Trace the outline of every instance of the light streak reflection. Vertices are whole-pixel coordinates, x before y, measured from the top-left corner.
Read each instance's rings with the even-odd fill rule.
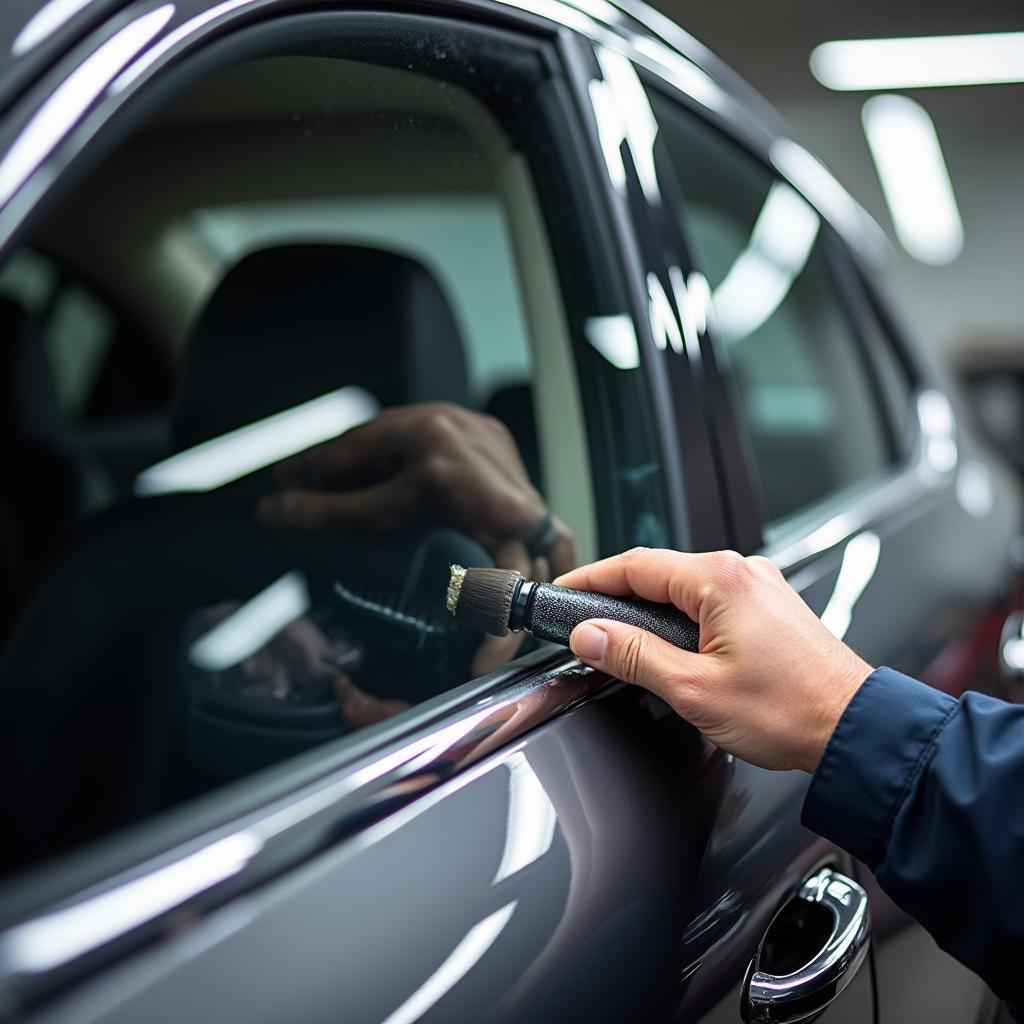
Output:
[[[542,857],[548,850],[553,842],[557,819],[556,810],[541,781],[521,751],[509,756],[506,763],[510,771],[509,806],[505,848],[492,884],[496,884]]]

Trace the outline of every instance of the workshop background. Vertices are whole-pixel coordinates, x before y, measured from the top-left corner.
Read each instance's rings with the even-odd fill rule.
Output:
[[[907,325],[971,385],[984,423],[1020,465],[1017,438],[1024,436],[1024,406],[1021,381],[1024,349],[1024,81],[993,84],[842,90],[826,87],[811,70],[814,48],[831,41],[1020,32],[1024,27],[1024,8],[1006,0],[978,0],[970,4],[937,4],[928,0],[863,0],[856,4],[823,3],[818,0],[780,0],[765,4],[736,0],[699,4],[660,0],[655,5],[683,26],[760,90],[787,120],[795,138],[822,159],[893,240],[891,269],[886,282]],[[889,147],[889,158],[919,187],[888,204],[865,131],[865,108],[876,97],[893,95],[910,99],[933,125],[951,188],[947,196],[920,189],[921,175],[942,172],[916,142],[915,108],[898,105],[896,111],[912,123],[877,144]],[[893,218],[903,216],[916,228],[913,256],[897,235]],[[968,58],[951,49],[948,80],[969,75]],[[981,76],[995,67],[1001,55],[990,53],[979,62]],[[1024,33],[1016,38],[1020,78],[1024,78]],[[879,78],[886,76],[886,65],[875,63]]]

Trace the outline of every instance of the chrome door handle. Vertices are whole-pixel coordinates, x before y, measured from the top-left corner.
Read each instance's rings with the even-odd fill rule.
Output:
[[[830,869],[823,869],[806,881],[797,895],[775,917],[750,964],[741,997],[741,1017],[751,1024],[790,1024],[811,1019],[836,999],[852,980],[866,957],[870,941],[870,923],[867,893],[856,882]],[[819,934],[824,941],[803,965],[784,973],[772,973],[785,959],[786,951],[772,948],[784,943],[788,934]],[[830,930],[826,916],[827,912],[833,917]]]

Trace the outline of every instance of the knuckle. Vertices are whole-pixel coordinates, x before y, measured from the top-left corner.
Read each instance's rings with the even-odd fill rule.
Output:
[[[433,492],[446,491],[452,480],[452,466],[450,460],[440,453],[433,452],[425,456],[420,466],[420,479],[427,489]]]
[[[774,562],[763,556],[757,555],[747,557],[747,561],[752,570],[759,573],[768,575],[773,577],[781,575],[780,571]]]
[[[458,426],[452,408],[441,403],[437,403],[426,407],[423,411],[419,427],[422,440],[429,445],[434,446],[445,444],[458,436]]]
[[[715,553],[714,558],[715,574],[723,587],[741,588],[745,586],[753,576],[753,568],[747,559],[736,551],[728,550]]]

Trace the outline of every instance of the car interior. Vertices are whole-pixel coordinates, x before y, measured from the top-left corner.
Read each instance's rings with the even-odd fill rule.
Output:
[[[528,471],[550,506],[572,526],[582,558],[597,554],[588,449],[568,324],[548,235],[526,157],[491,110],[465,88],[414,71],[304,54],[261,57],[219,71],[172,100],[127,136],[51,207],[0,269],[0,329],[8,445],[0,511],[3,592],[0,691],[8,709],[3,747],[20,782],[13,807],[20,829],[2,858],[7,870],[33,863],[358,728],[341,713],[335,685],[340,675],[379,702],[381,718],[466,681],[479,640],[443,612],[449,563],[491,564],[480,544],[438,523],[395,532],[299,530],[258,522],[253,503],[281,485],[267,460],[239,476],[233,443],[255,424],[269,424],[280,439],[292,414],[330,398],[342,415],[353,396],[377,409],[425,401],[451,402],[499,417],[511,431]],[[213,481],[195,469],[220,452]],[[174,483],[159,484],[170,464]]]

